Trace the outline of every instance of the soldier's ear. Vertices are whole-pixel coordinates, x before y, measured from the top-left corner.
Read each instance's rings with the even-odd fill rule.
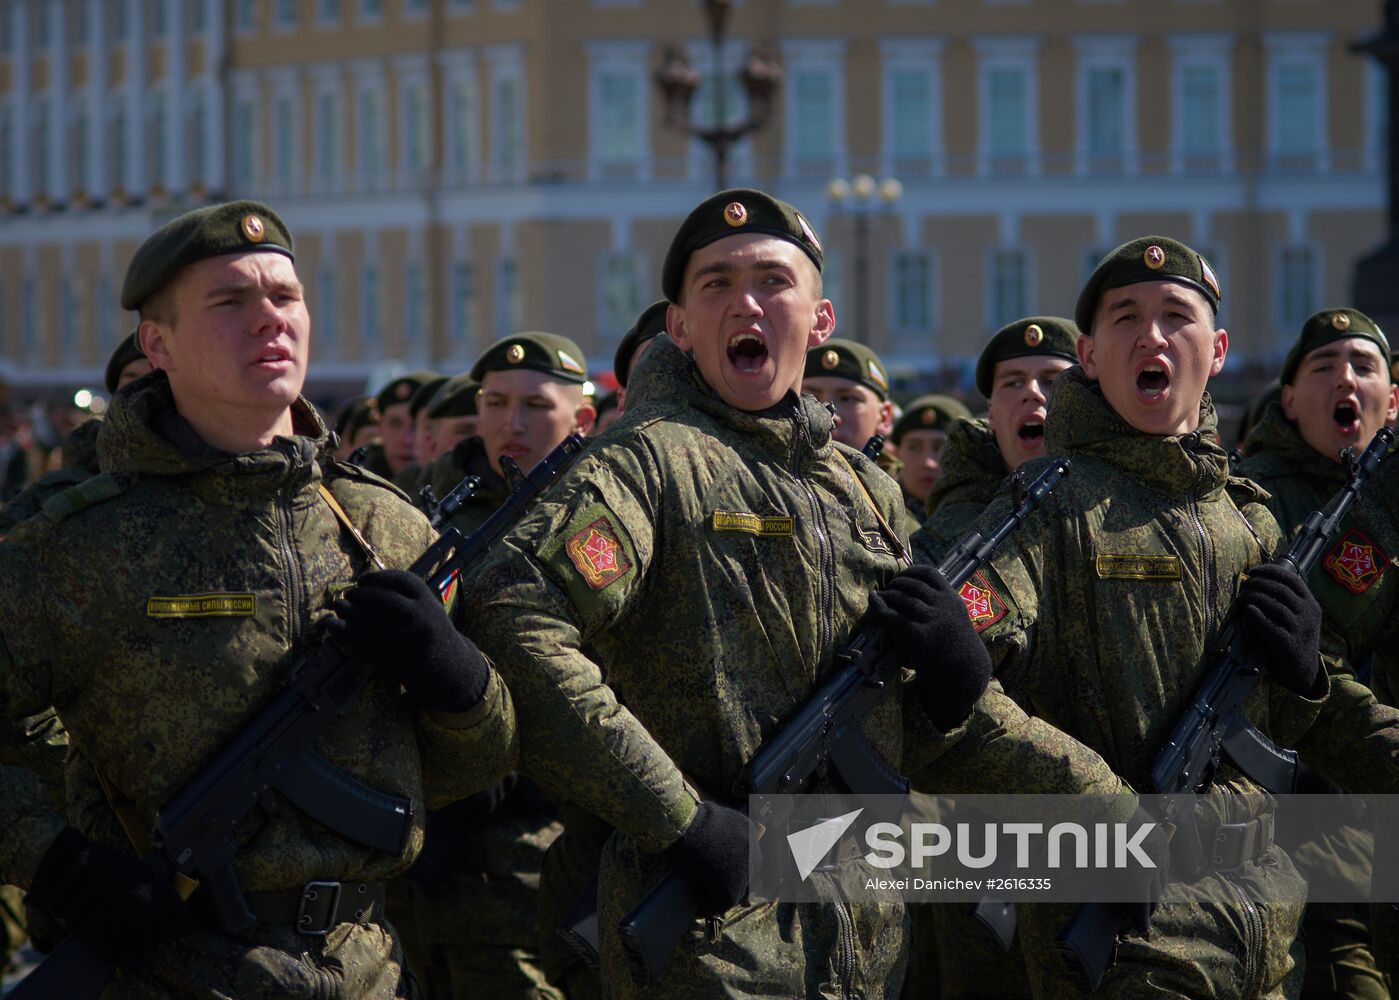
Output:
[[[688,354],[692,352],[693,346],[685,321],[684,309],[680,306],[672,303],[667,306],[666,328],[672,340],[681,351]]]
[[[1289,384],[1282,385],[1281,396],[1281,403],[1284,414],[1290,420],[1295,421],[1297,417],[1297,410],[1295,400],[1295,391],[1293,386]]]
[[[832,336],[835,330],[835,319],[833,303],[828,299],[823,299],[817,302],[813,326],[808,336],[808,348],[814,348],[823,343]]]
[[[138,340],[142,351],[154,370],[173,371],[174,365],[169,346],[169,328],[164,324],[154,319],[142,319],[138,328]]]
[[[1076,343],[1076,351],[1080,365],[1083,369],[1086,376],[1090,379],[1097,380],[1098,374],[1094,353],[1094,343],[1090,335],[1081,334]]]
[[[1392,426],[1399,417],[1399,385],[1391,383],[1389,391],[1389,400],[1386,419],[1387,424]]]
[[[574,431],[585,436],[590,433],[596,421],[597,412],[594,406],[584,403],[575,410],[575,422]]]
[[[1228,332],[1222,328],[1215,331],[1210,372],[1211,377],[1219,374],[1223,370],[1228,348]]]

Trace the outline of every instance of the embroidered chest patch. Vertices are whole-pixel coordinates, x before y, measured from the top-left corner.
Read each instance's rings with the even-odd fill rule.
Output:
[[[255,614],[256,596],[251,593],[221,593],[217,594],[170,596],[153,596],[147,599],[146,615],[151,618],[181,618],[251,616]]]
[[[764,537],[791,537],[794,532],[794,518],[790,516],[761,516],[752,513],[715,510],[710,517],[713,530],[720,532],[738,532]]]
[[[627,573],[632,565],[610,522],[604,517],[600,517],[570,537],[565,546],[568,555],[574,566],[593,590],[600,590]]]
[[[1096,556],[1094,564],[1096,575],[1101,579],[1156,580],[1181,580],[1181,567],[1179,557],[1172,555],[1128,555],[1102,554]]]
[[[962,586],[959,593],[963,601],[974,630],[979,633],[1003,617],[1008,612],[1005,603],[991,588],[981,573],[977,574]]]
[[[1359,529],[1351,528],[1323,559],[1322,565],[1327,574],[1352,593],[1361,594],[1378,581],[1387,567],[1389,561],[1388,556]]]

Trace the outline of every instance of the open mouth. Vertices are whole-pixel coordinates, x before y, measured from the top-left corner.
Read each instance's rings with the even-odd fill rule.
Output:
[[[1333,412],[1333,420],[1340,431],[1347,434],[1355,432],[1358,428],[1358,412],[1355,406],[1349,402],[1342,402],[1336,406]]]
[[[258,357],[254,363],[259,365],[272,364],[281,364],[290,360],[290,355],[288,351],[273,348],[267,351]]]
[[[768,357],[768,351],[762,339],[751,333],[739,333],[730,338],[727,347],[727,356],[730,362],[740,373],[751,373],[759,371]]]
[[[1137,387],[1140,392],[1149,397],[1158,397],[1167,391],[1170,384],[1170,377],[1162,366],[1153,364],[1146,367],[1140,372],[1137,378]]]
[[[1044,422],[1037,418],[1032,418],[1021,425],[1017,432],[1019,440],[1026,445],[1034,446],[1042,442],[1044,438]]]

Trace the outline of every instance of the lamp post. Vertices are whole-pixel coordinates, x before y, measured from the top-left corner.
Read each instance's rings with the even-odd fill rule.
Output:
[[[738,76],[749,100],[750,113],[745,121],[732,125],[727,124],[726,96],[723,80],[723,45],[733,0],[704,0],[713,53],[714,117],[711,124],[694,121],[690,112],[691,101],[701,82],[700,74],[691,66],[683,49],[673,45],[666,49],[654,78],[664,97],[666,124],[692,136],[708,145],[714,154],[716,191],[727,187],[727,162],[731,147],[748,134],[763,127],[770,118],[774,95],[782,83],[783,71],[770,50],[757,47],[751,48]]]
[[[868,293],[868,252],[869,218],[876,205],[887,210],[901,197],[903,189],[901,182],[893,178],[885,178],[879,181],[867,174],[860,174],[848,180],[841,178],[832,179],[827,186],[828,199],[840,210],[850,210],[854,225],[855,313],[857,331],[855,339],[868,342],[870,335]]]
[[[1383,28],[1374,36],[1351,46],[1352,51],[1373,56],[1387,72],[1388,115],[1387,190],[1388,204],[1386,242],[1358,262],[1355,271],[1352,294],[1355,306],[1386,328],[1399,327],[1399,267],[1399,0],[1385,0]]]

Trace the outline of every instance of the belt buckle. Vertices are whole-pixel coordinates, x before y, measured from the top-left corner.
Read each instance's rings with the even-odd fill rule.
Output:
[[[341,883],[337,881],[310,881],[303,887],[298,908],[296,930],[303,935],[312,936],[327,936],[334,927],[341,894]],[[329,905],[325,908],[322,925],[313,929],[311,925],[314,919],[310,906],[318,902],[321,889],[331,893]]]
[[[1210,851],[1213,870],[1217,872],[1234,872],[1241,868],[1249,858],[1251,853],[1250,821],[1219,824],[1215,831],[1214,840]]]

